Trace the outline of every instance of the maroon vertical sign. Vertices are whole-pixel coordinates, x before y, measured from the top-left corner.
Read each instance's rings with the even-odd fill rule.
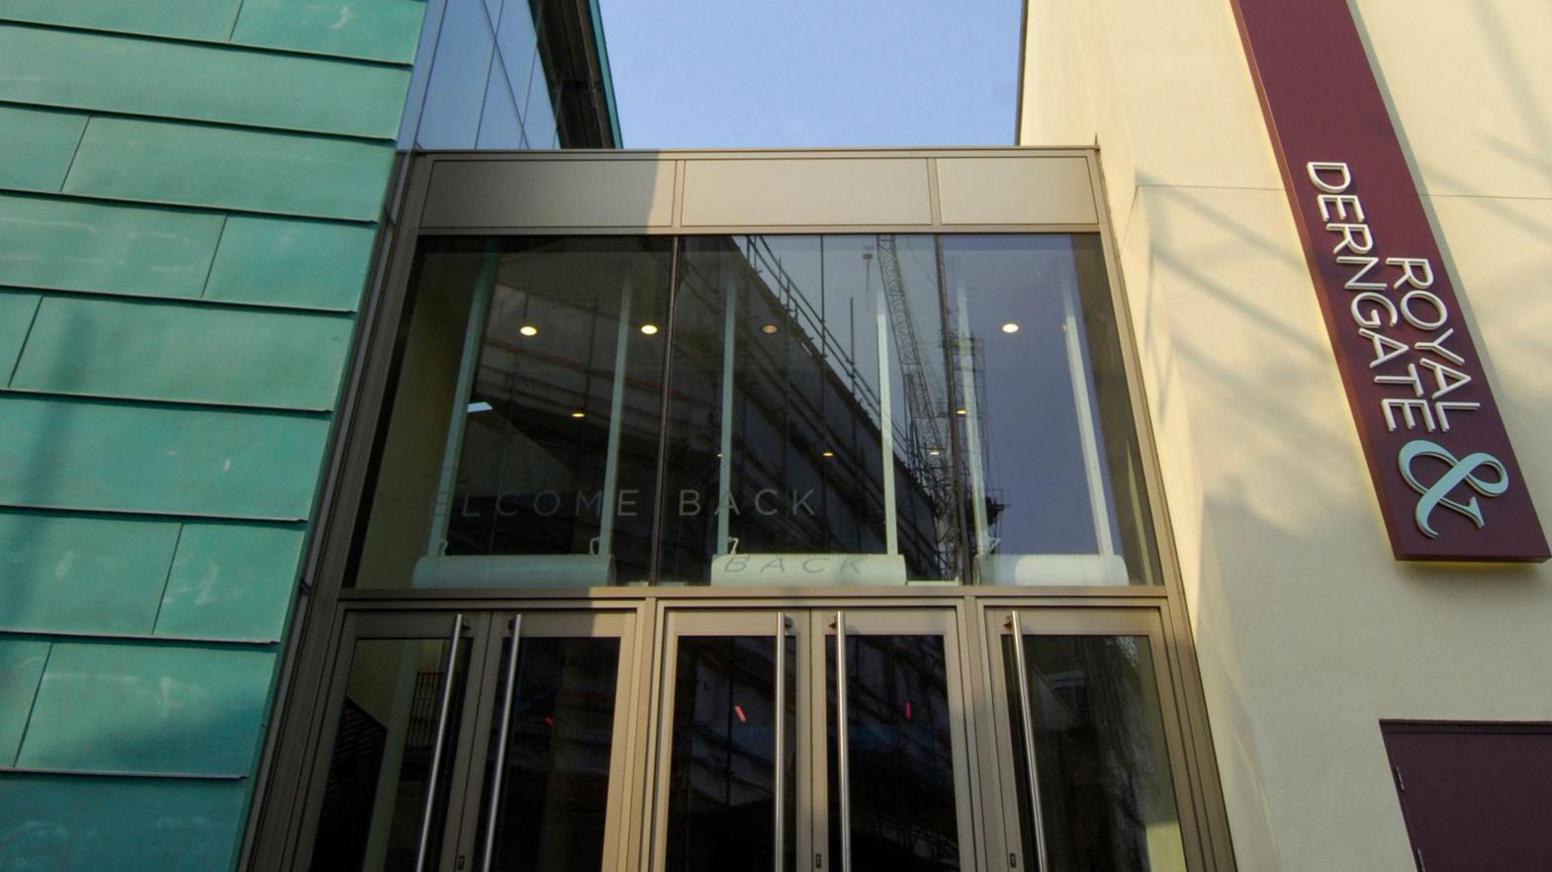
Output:
[[[1397,560],[1542,561],[1549,557],[1548,545],[1453,287],[1346,0],[1231,0],[1329,333]]]

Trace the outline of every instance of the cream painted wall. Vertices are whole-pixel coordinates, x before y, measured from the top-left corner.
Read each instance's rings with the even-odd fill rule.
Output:
[[[1238,864],[1241,870],[1406,870],[1414,867],[1378,728],[1380,718],[1552,720],[1552,567],[1439,567],[1396,563],[1389,548],[1227,0],[1029,0],[1021,145],[1098,145],[1194,631]],[[1420,5],[1402,0],[1355,0],[1354,5],[1402,130],[1526,476],[1546,522],[1552,514],[1552,280],[1552,79],[1539,59],[1552,38],[1552,8],[1542,0]]]

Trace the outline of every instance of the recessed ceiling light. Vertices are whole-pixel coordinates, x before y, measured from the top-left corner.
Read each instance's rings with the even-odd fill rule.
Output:
[[[658,326],[654,324],[648,323],[640,326],[640,331],[642,334],[650,336],[655,335],[659,332]]]
[[[966,409],[956,409],[956,414],[960,416],[966,416],[968,413]]]
[[[1018,332],[1020,328],[1018,324],[1013,322],[1008,322],[1001,325],[1001,331],[1007,334],[1013,334]]]
[[[585,418],[585,412],[580,410],[570,412],[570,417],[576,419],[580,419]]]
[[[761,332],[767,335],[773,335],[779,332],[779,327],[773,323],[767,323],[760,327]]]
[[[929,456],[933,456],[935,457],[941,455],[941,451],[938,449],[930,449],[928,452]]]
[[[528,324],[520,326],[518,333],[526,337],[532,337],[538,335],[538,329],[535,325]]]
[[[831,458],[835,456],[834,452],[830,450],[823,451],[821,456],[827,458]]]

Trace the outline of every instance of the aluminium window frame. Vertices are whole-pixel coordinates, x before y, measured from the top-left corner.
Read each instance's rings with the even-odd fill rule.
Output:
[[[1171,689],[1188,767],[1180,776],[1190,797],[1202,869],[1233,870],[1235,863],[1192,634],[1126,292],[1123,285],[1096,148],[951,148],[925,149],[495,152],[400,153],[394,175],[404,183],[390,193],[373,258],[372,278],[359,313],[345,379],[330,437],[294,606],[285,640],[236,869],[288,870],[303,828],[296,800],[317,755],[331,666],[350,610],[442,607],[454,603],[499,610],[558,607],[568,602],[600,606],[623,599],[642,601],[649,613],[677,600],[756,604],[862,598],[871,603],[962,601],[968,610],[1046,607],[1155,610],[1164,632],[1165,662],[1155,665]],[[343,588],[359,523],[370,508],[364,498],[384,433],[421,236],[858,234],[1096,234],[1100,240],[1162,581],[1160,585],[1123,587],[1044,587],[972,586],[932,589],[808,589],[628,587],[561,591],[493,591],[472,595],[451,591],[359,591]],[[686,164],[692,161],[759,160],[849,160],[919,158],[932,168],[927,181],[933,223],[683,225]],[[423,221],[438,169],[449,164],[524,162],[582,162],[651,161],[672,164],[672,221],[652,226],[424,226]],[[1087,170],[1094,220],[1018,223],[944,222],[937,161],[964,158],[1016,159],[1079,158]],[[984,683],[986,669],[968,667]]]

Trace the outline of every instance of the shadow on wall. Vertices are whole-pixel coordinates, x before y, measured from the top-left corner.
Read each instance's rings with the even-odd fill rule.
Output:
[[[1456,60],[1495,78],[1512,104],[1523,110],[1512,114],[1494,114],[1489,122],[1474,127],[1490,150],[1507,164],[1519,167],[1552,187],[1552,118],[1543,109],[1552,104],[1552,88],[1536,87],[1546,77],[1528,74],[1527,69],[1541,73],[1541,57],[1525,58],[1525,51],[1515,51],[1527,41],[1513,39],[1498,4],[1480,3],[1465,6],[1477,23],[1476,40],[1481,49]],[[1382,66],[1373,65],[1378,86],[1391,112],[1400,144],[1418,180],[1423,207],[1433,228],[1448,273],[1457,280],[1465,279],[1443,230],[1434,195],[1429,195],[1430,180],[1452,192],[1470,192],[1468,204],[1523,232],[1533,245],[1546,237],[1546,227],[1529,221],[1515,202],[1526,192],[1518,190],[1480,191],[1480,179],[1474,180],[1434,160],[1424,165],[1411,143]],[[1506,319],[1494,325],[1501,345],[1535,350],[1540,360],[1552,359],[1552,333],[1533,319]],[[1491,383],[1501,385],[1492,349],[1485,341],[1473,311],[1470,285],[1457,281],[1458,301],[1464,317],[1478,341],[1478,352]],[[1524,420],[1544,406],[1515,402],[1515,396],[1501,391],[1495,396],[1507,419]],[[1375,45],[1360,9],[1354,8],[1354,19],[1363,40],[1369,46]],[[1540,30],[1552,30],[1552,7],[1542,6]],[[1524,267],[1525,281],[1542,282],[1544,269]],[[1469,36],[1454,33],[1453,42],[1464,43]],[[1523,29],[1537,30],[1536,22],[1524,22]],[[1524,16],[1531,7],[1522,5],[1515,12]],[[1517,138],[1506,132],[1516,126]]]
[[[80,405],[67,400],[54,403],[52,413],[44,419],[44,425],[31,435],[15,431],[10,438],[0,439],[0,445],[16,441],[17,448],[9,462],[17,464],[20,469],[0,470],[0,480],[10,485],[11,493],[0,493],[0,501],[23,506],[47,506],[51,504],[50,495],[56,493],[62,461],[70,443],[69,434],[79,427]],[[55,353],[62,356],[70,354],[69,349],[83,347],[94,339],[84,318],[72,317],[64,334],[68,339]],[[12,585],[5,598],[17,609],[16,614],[32,614],[37,604],[32,601],[38,592],[29,585]],[[44,578],[52,574],[46,567],[18,566],[21,577]],[[81,389],[79,374],[75,373],[59,387],[65,391]],[[8,422],[14,427],[16,418],[6,415],[0,418],[0,434]],[[17,353],[18,366],[28,350],[25,340]],[[49,552],[36,552],[39,559],[50,557]],[[6,618],[0,615],[0,626],[5,626]],[[39,308],[47,301],[46,297],[39,301]],[[7,379],[14,378],[14,367]]]
[[[1543,616],[1552,604],[1544,570],[1534,566],[1451,566],[1395,563],[1291,220],[1278,224],[1289,211],[1283,190],[1149,188],[1138,194],[1151,236],[1149,284],[1132,288],[1147,319],[1167,319],[1168,327],[1140,323],[1138,337],[1167,336],[1165,348],[1143,346],[1163,390],[1186,390],[1158,407],[1188,414],[1194,445],[1174,454],[1193,458],[1200,487],[1200,530],[1176,527],[1177,535],[1196,536],[1201,565],[1184,569],[1197,588],[1191,616],[1204,669],[1228,801],[1262,803],[1262,816],[1235,814],[1236,836],[1281,855],[1281,868],[1372,868],[1389,863],[1406,844],[1376,727],[1377,717],[1533,716],[1544,695],[1522,683],[1552,670],[1552,659],[1542,653]],[[1400,839],[1369,839],[1366,858],[1325,856],[1344,840],[1315,843],[1238,829],[1270,824],[1275,806],[1280,831],[1381,831]],[[1552,383],[1521,378],[1514,383],[1514,414],[1533,423],[1552,407]],[[1347,797],[1339,803],[1321,801],[1337,784]],[[1488,669],[1484,663],[1527,661],[1512,669]],[[1538,355],[1546,339],[1523,337]],[[1535,330],[1535,317],[1514,330]]]

